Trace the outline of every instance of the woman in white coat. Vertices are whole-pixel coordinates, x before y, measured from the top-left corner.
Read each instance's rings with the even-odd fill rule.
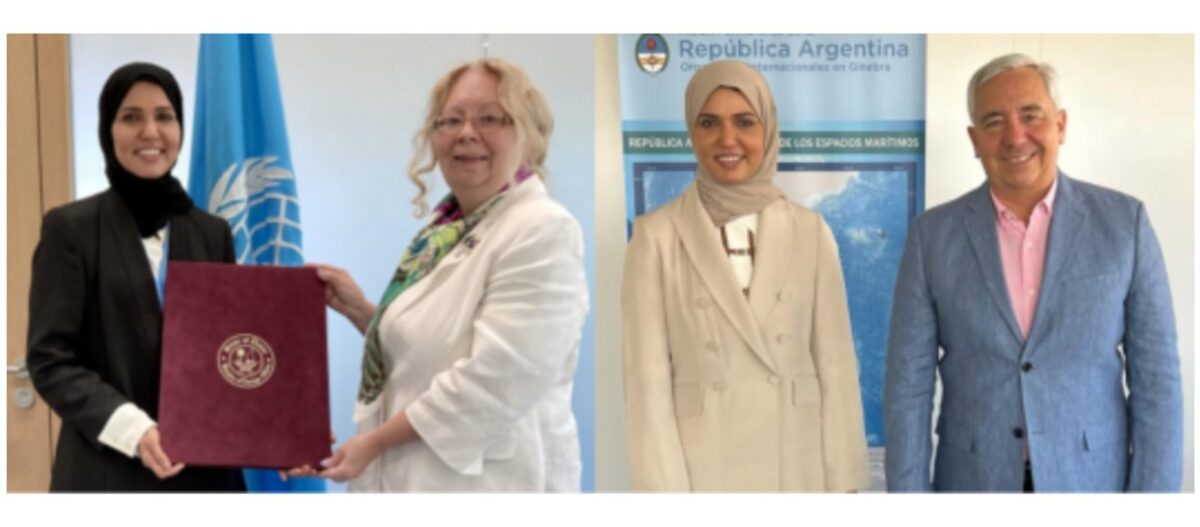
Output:
[[[317,272],[327,284],[328,305],[345,316],[366,336],[362,378],[354,415],[359,432],[335,451],[320,474],[338,481],[350,480],[351,491],[579,491],[581,464],[577,428],[571,408],[572,384],[588,299],[582,256],[582,233],[577,221],[549,196],[541,180],[553,120],[545,100],[519,68],[500,60],[488,59],[463,65],[447,74],[434,87],[427,116],[414,141],[416,152],[409,175],[420,191],[414,200],[419,216],[425,214],[423,175],[438,167],[452,193],[435,206],[430,223],[413,238],[378,306],[369,302],[344,270],[322,265]]]
[[[633,485],[636,490],[675,491],[854,491],[867,486],[866,447],[856,361],[840,264],[833,236],[819,214],[791,203],[773,183],[779,146],[775,104],[765,79],[752,67],[736,61],[716,61],[699,70],[688,84],[685,107],[688,130],[698,162],[696,181],[679,198],[637,219],[626,255],[622,300],[625,393]]]

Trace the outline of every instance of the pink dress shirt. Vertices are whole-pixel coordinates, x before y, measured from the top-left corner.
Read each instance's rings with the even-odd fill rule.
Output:
[[[1028,338],[1035,312],[1042,282],[1047,243],[1057,185],[1057,178],[1046,195],[1034,208],[1027,225],[1004,205],[989,191],[996,209],[996,227],[1002,265],[1009,298],[1023,337]]]

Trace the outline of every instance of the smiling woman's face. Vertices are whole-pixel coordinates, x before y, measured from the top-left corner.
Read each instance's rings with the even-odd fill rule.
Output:
[[[438,118],[439,126],[434,132],[434,151],[440,169],[450,189],[462,202],[464,197],[483,197],[492,195],[511,178],[517,166],[512,159],[517,155],[516,134],[511,118],[500,103],[498,78],[484,70],[472,68],[464,72],[453,85]]]
[[[697,118],[690,128],[691,139],[698,161],[717,182],[727,185],[744,183],[752,177],[763,161],[765,145],[765,126],[744,95],[739,91],[728,88],[718,88],[712,92],[701,109]]]
[[[169,172],[177,160],[181,138],[181,126],[169,99],[161,87],[151,82],[140,81],[133,84],[118,109],[111,128],[115,156],[124,169],[139,178],[155,179]]]

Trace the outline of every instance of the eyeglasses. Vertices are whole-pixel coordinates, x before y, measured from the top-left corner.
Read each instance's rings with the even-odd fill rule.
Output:
[[[513,120],[509,115],[495,114],[472,115],[469,119],[461,116],[446,116],[435,119],[434,128],[438,133],[449,135],[456,134],[462,130],[468,120],[476,131],[484,133],[492,132],[513,124]]]

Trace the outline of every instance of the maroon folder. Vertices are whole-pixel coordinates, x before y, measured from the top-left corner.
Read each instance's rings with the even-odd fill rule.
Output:
[[[186,262],[169,262],[165,291],[161,381],[158,417],[162,446],[171,461],[204,466],[287,468],[316,463],[330,455],[330,423],[324,286],[313,268],[293,268]]]

